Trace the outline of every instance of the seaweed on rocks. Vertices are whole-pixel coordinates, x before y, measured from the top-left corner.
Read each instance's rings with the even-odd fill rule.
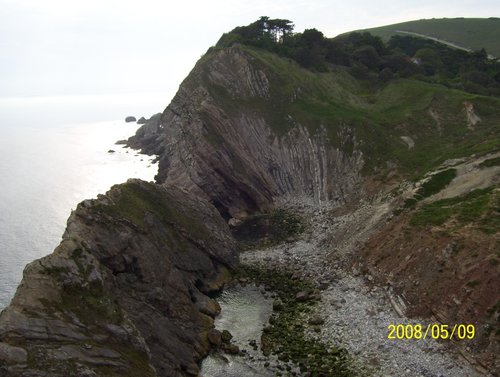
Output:
[[[265,267],[261,265],[241,265],[235,276],[238,279],[250,280],[262,285],[277,295],[280,304],[273,307],[273,313],[269,321],[269,325],[265,327],[261,339],[263,354],[268,356],[273,353],[283,363],[291,362],[299,368],[302,374],[313,377],[330,376],[349,377],[358,375],[353,366],[353,359],[344,348],[337,347],[332,344],[320,341],[306,335],[307,326],[317,327],[308,323],[307,318],[320,297],[312,282],[304,279],[293,279],[293,273],[286,270]]]

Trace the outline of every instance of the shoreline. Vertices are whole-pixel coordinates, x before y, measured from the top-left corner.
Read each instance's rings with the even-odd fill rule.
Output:
[[[384,223],[391,213],[389,203],[380,201],[371,204],[364,202],[354,211],[346,215],[332,216],[329,210],[321,210],[299,201],[284,207],[298,213],[308,220],[307,229],[297,240],[268,248],[246,251],[239,254],[242,266],[257,266],[295,271],[294,276],[315,281],[316,285],[321,288],[320,299],[306,319],[305,323],[314,317],[324,318],[324,324],[320,326],[321,332],[316,332],[311,327],[306,330],[308,338],[316,341],[331,342],[346,349],[365,368],[374,376],[459,376],[467,377],[482,376],[453,345],[429,339],[424,341],[412,340],[387,340],[388,324],[424,324],[430,321],[401,315],[404,308],[399,307],[398,298],[386,287],[378,287],[372,283],[373,278],[369,275],[363,275],[354,265],[357,250],[364,243],[380,224]]]

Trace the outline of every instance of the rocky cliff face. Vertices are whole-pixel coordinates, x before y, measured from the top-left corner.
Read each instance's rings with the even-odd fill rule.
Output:
[[[309,196],[317,202],[332,200],[343,201],[359,180],[359,173],[363,164],[363,155],[356,147],[357,142],[348,127],[340,127],[335,137],[340,140],[340,145],[348,144],[354,147],[348,154],[341,147],[333,145],[325,128],[319,121],[312,130],[283,110],[282,101],[288,104],[293,103],[300,96],[301,88],[299,84],[293,86],[287,96],[278,93],[284,83],[274,70],[240,46],[207,53],[200,61],[182,84],[176,96],[160,117],[153,118],[138,131],[129,141],[130,145],[145,152],[160,155],[158,182],[179,185],[212,202],[226,219],[245,217],[248,213],[264,210],[271,206],[276,197],[297,196]]]
[[[411,298],[409,306],[416,314],[434,315],[445,321],[481,322],[488,325],[498,318],[498,300],[484,298],[492,292],[490,284],[498,282],[498,188],[483,192],[479,203],[461,197],[465,192],[450,194],[435,213],[439,219],[445,213],[451,216],[443,226],[410,227],[411,218],[426,208],[424,200],[414,208],[404,204],[405,177],[422,175],[446,159],[498,150],[499,100],[492,97],[476,96],[417,80],[394,80],[379,87],[353,77],[344,68],[332,67],[329,73],[312,72],[272,53],[245,46],[210,49],[182,84],[173,101],[163,112],[147,121],[129,141],[130,146],[159,157],[158,185],[134,180],[118,186],[96,200],[82,202],[71,216],[61,244],[53,254],[30,264],[10,306],[0,314],[0,376],[197,376],[197,361],[209,351],[208,333],[220,308],[207,294],[223,285],[223,278],[238,260],[226,222],[269,209],[279,200],[293,197],[319,204],[326,201],[335,208],[327,223],[321,224],[321,239],[305,245],[310,254],[303,254],[300,241],[296,261],[305,266],[310,256],[327,276],[352,259],[370,274],[370,282],[395,284],[396,292]],[[469,230],[476,218],[462,227],[462,238],[456,237],[457,223],[471,208],[494,220],[484,234]],[[478,347],[497,351],[498,328],[482,326]],[[498,165],[498,156],[475,164]],[[463,257],[470,250],[483,248],[483,252]],[[451,295],[443,300],[442,287]],[[498,187],[498,179],[487,184]],[[321,276],[314,269],[309,276]],[[421,300],[433,286],[433,293]]]
[[[11,304],[0,314],[0,376],[163,376],[173,377],[199,374],[196,362],[208,352],[207,332],[213,327],[213,318],[219,311],[218,304],[206,294],[221,287],[224,275],[238,262],[227,226],[214,207],[202,200],[182,191],[132,179],[125,184],[114,186],[105,196],[82,202],[70,217],[62,242],[51,255],[33,262],[26,267],[23,280]]]

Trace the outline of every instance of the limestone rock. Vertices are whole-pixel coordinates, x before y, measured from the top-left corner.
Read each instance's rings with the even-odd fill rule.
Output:
[[[288,114],[277,110],[272,119],[254,110],[253,106],[243,106],[247,102],[268,104],[274,101],[270,93],[282,83],[273,71],[250,54],[237,46],[207,53],[202,64],[197,64],[162,115],[148,120],[129,141],[129,145],[145,153],[159,155],[159,170],[156,180],[160,183],[173,183],[211,201],[225,218],[233,223],[251,213],[265,210],[273,206],[275,198],[285,196],[308,196],[319,202],[331,199],[343,201],[359,181],[363,159],[353,132],[347,126],[339,125],[338,138],[341,144],[352,145],[352,152],[346,153],[331,143],[325,127],[319,124],[315,131],[311,131]],[[285,131],[277,132],[271,122],[279,117]],[[220,92],[227,93],[223,100],[216,95]]]

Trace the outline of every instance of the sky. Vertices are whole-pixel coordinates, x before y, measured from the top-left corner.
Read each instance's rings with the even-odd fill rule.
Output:
[[[274,18],[285,18],[293,21],[298,32],[315,27],[329,37],[353,30],[424,18],[481,17],[500,16],[500,3],[496,0],[409,0],[405,1],[383,0],[305,0],[254,0],[250,1],[228,0],[186,0],[180,1],[150,0],[131,1],[125,0],[0,0],[0,99],[7,97],[84,95],[123,93],[160,93],[171,99],[180,84],[203,53],[218,40],[221,35],[237,26],[249,24],[264,15]]]

